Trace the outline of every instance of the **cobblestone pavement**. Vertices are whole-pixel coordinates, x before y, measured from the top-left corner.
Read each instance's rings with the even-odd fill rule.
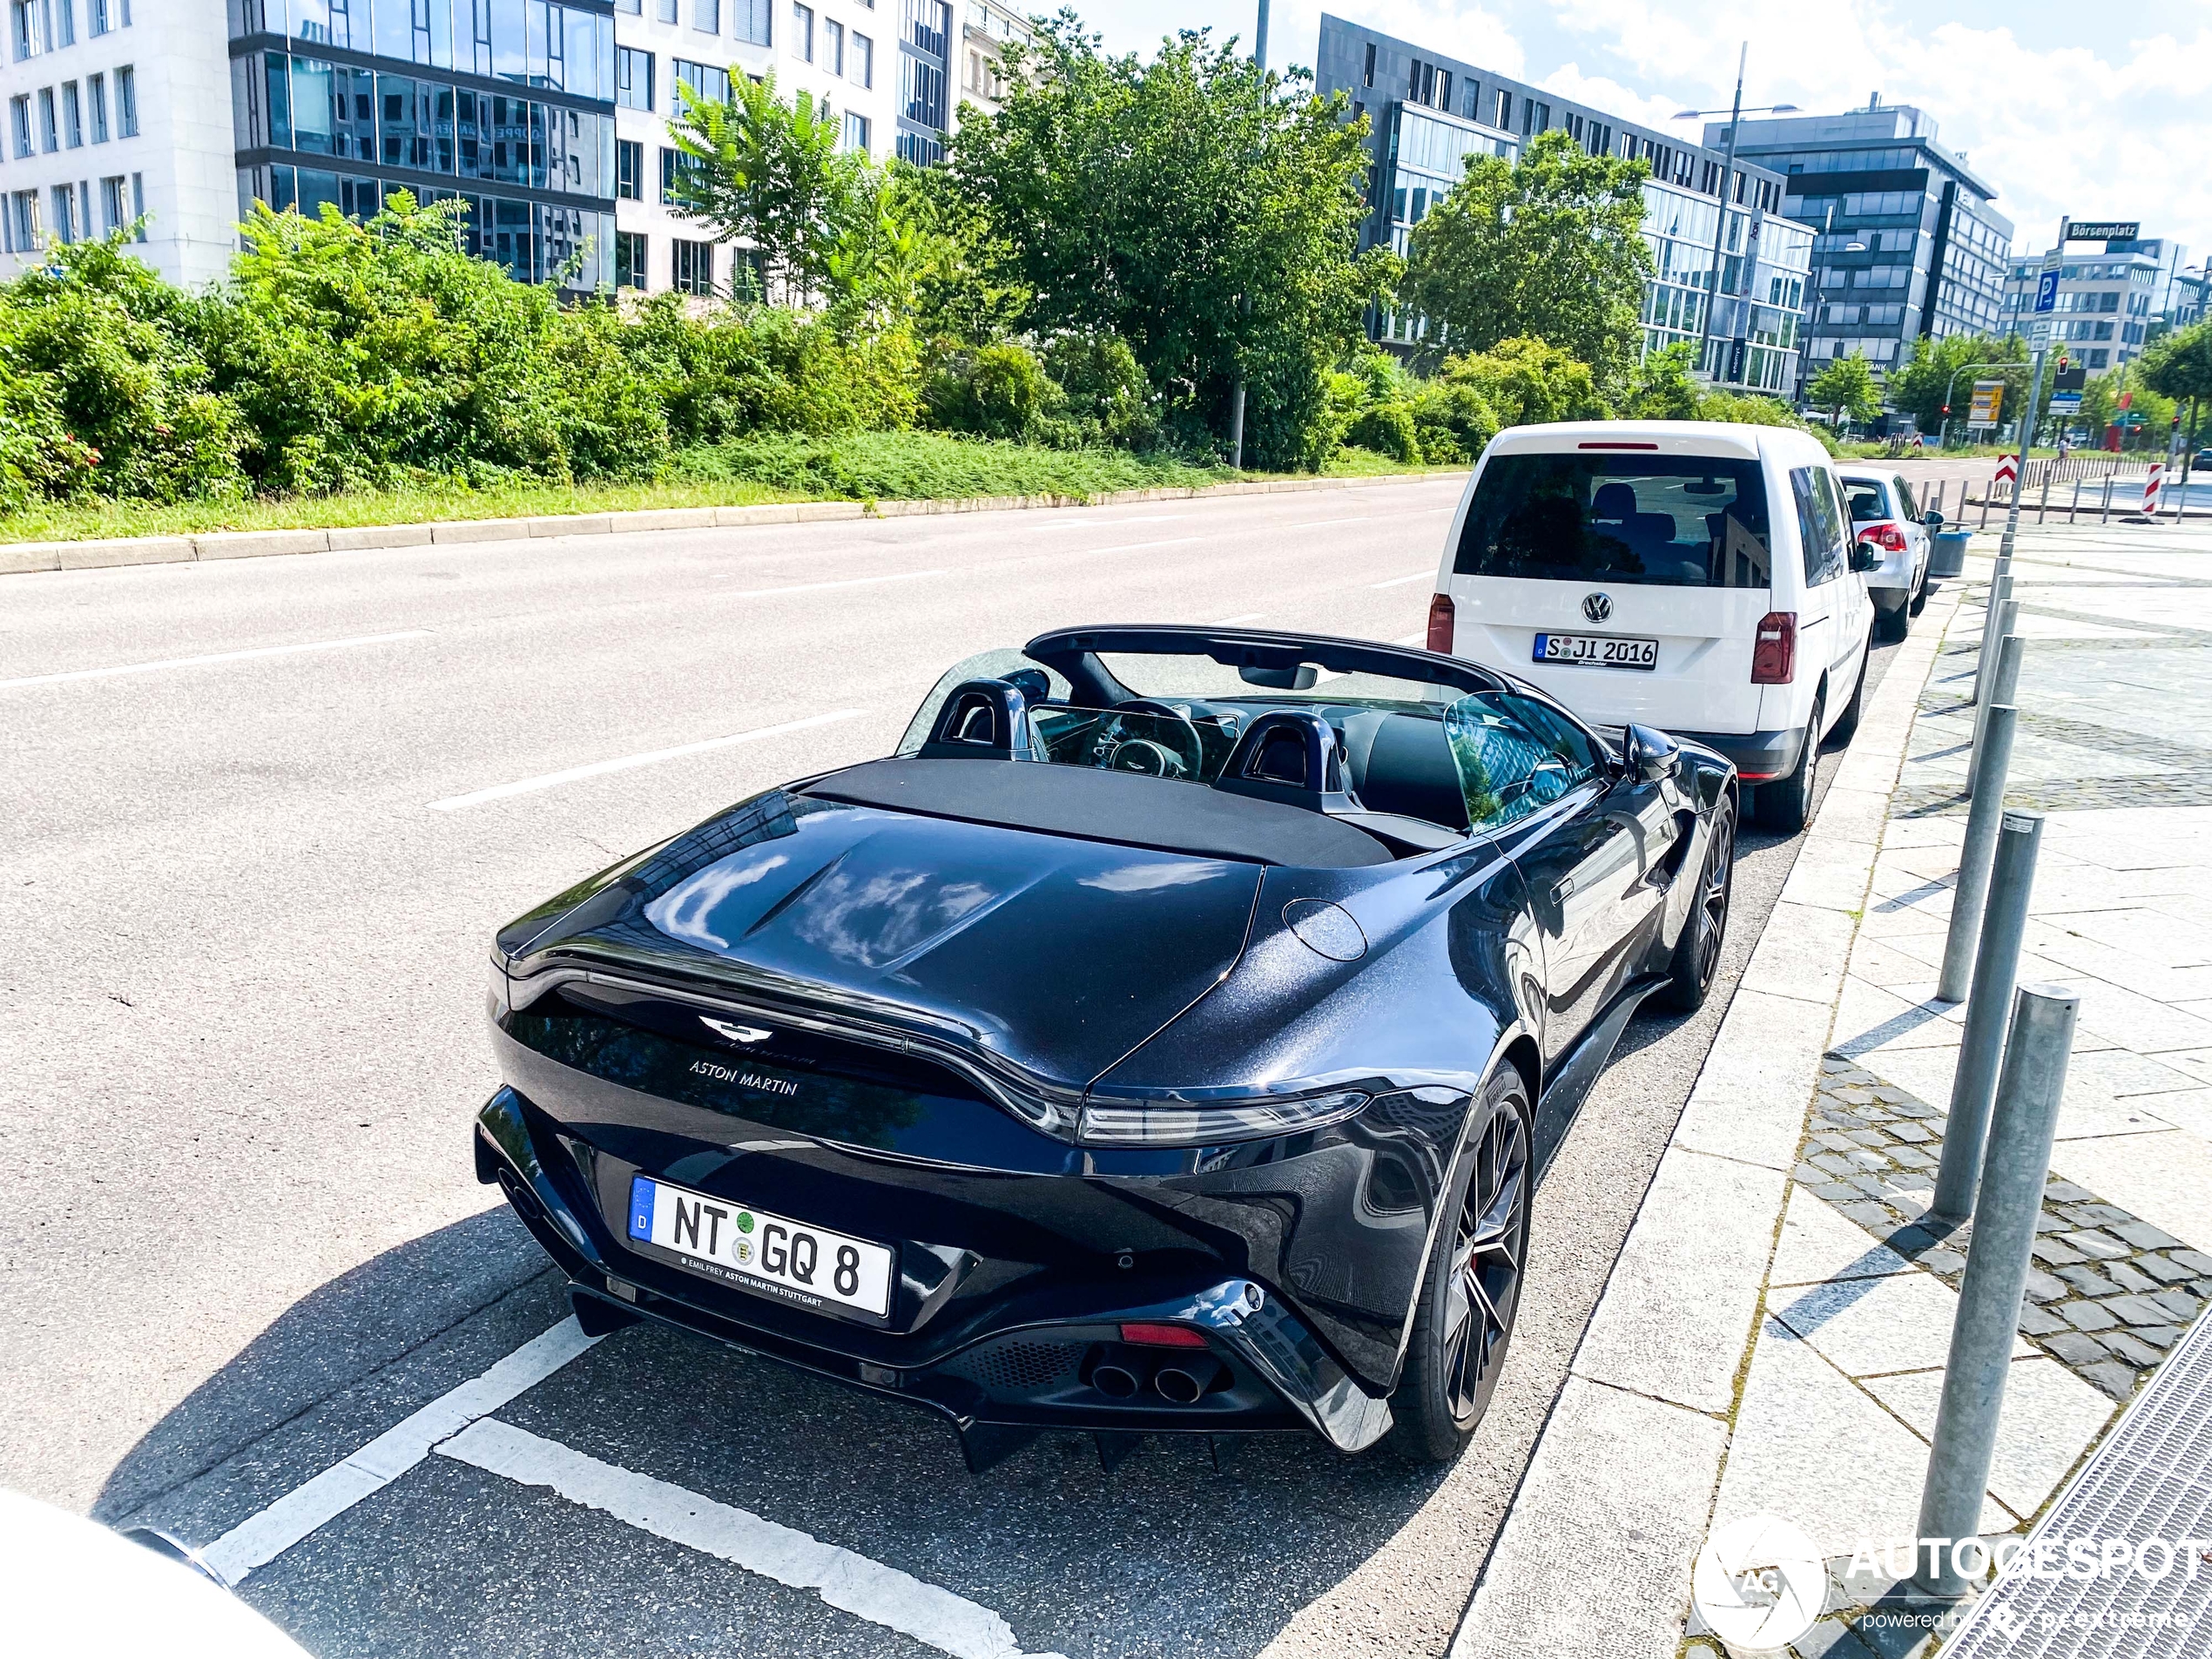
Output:
[[[2022,1337],[2117,1400],[2126,1401],[2212,1297],[2212,1258],[2074,1183],[2054,1177],[2047,1183],[2027,1296],[2019,1323]],[[1958,1289],[1971,1240],[1971,1222],[1954,1226],[1926,1217],[1946,1119],[1943,1110],[1883,1080],[1847,1056],[1827,1057],[1796,1179],[1889,1248]]]

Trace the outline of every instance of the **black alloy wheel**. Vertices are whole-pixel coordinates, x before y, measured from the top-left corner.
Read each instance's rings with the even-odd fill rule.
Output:
[[[1420,1304],[1406,1366],[1393,1399],[1393,1445],[1406,1456],[1420,1461],[1448,1461],[1465,1446],[1487,1409],[1503,1366],[1516,1315],[1528,1242],[1532,1119],[1519,1073],[1507,1065],[1484,1090],[1480,1126],[1462,1163],[1450,1226],[1442,1228]]]
[[[1692,1013],[1703,1005],[1715,981],[1725,935],[1732,891],[1732,864],[1735,818],[1733,807],[1725,798],[1715,808],[1706,857],[1700,868],[1697,888],[1670,962],[1665,1000],[1677,1012]]]

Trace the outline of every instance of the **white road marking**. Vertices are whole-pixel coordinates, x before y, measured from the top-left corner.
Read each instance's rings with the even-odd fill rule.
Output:
[[[449,812],[598,776],[779,736],[855,718],[867,711],[848,709],[815,715],[734,734],[603,761],[487,788],[429,803],[429,810]]]
[[[421,1408],[351,1454],[229,1530],[206,1547],[201,1557],[226,1582],[234,1586],[358,1502],[422,1461],[435,1445],[451,1437],[543,1380],[590,1348],[599,1339],[585,1336],[573,1316],[534,1339],[480,1374]]]
[[[1250,623],[1262,619],[1266,613],[1245,613],[1220,618],[1204,625],[1219,627]]]
[[[1403,517],[1417,516],[1456,510],[1456,506],[1411,509],[1391,513],[1366,514],[1307,521],[1298,521],[1278,528],[1287,529],[1314,527],[1355,523],[1372,523]]]
[[[922,570],[722,592],[708,596],[718,598],[739,598],[769,597],[873,585],[946,576],[951,572],[944,568]]]
[[[1367,584],[1371,590],[1388,589],[1416,582],[1433,579],[1435,572],[1433,567],[1409,574]]]
[[[1020,1659],[1023,1650],[1006,1619],[981,1605],[867,1557],[683,1487],[607,1463],[496,1420],[485,1419],[435,1447],[440,1453],[525,1486],[544,1487],[578,1506],[600,1510],[657,1537],[707,1554],[788,1587],[816,1590],[828,1605],[907,1635],[958,1659]]]
[[[1084,528],[1111,524],[1116,526],[1168,522],[1187,519],[1195,516],[1190,512],[1162,515],[1152,515],[1115,520],[1091,518],[1044,519],[1036,525],[1037,529]]]
[[[1422,631],[1393,639],[1391,644],[1404,646],[1426,644],[1426,632]]]
[[[252,649],[0,680],[0,690],[116,677],[331,650],[343,649],[432,637],[431,631],[417,629],[334,640]]]

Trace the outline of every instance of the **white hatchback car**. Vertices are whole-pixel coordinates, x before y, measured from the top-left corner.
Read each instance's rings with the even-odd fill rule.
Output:
[[[1912,620],[1925,607],[1932,529],[1941,527],[1941,516],[1925,513],[1907,481],[1900,473],[1887,469],[1849,465],[1838,468],[1856,542],[1871,546],[1879,561],[1864,577],[1877,614],[1877,629],[1885,638],[1902,641],[1909,633]]]
[[[1853,543],[1842,489],[1826,452],[1809,435],[1789,428],[1712,422],[1568,422],[1509,428],[1494,437],[1473,473],[1448,536],[1429,618],[1428,647],[1508,670],[1537,685],[1595,724],[1654,725],[1710,746],[1734,761],[1745,785],[1756,784],[1759,821],[1789,833],[1810,818],[1821,738],[1849,738],[1858,720],[1873,616],[1863,576],[1874,553]]]

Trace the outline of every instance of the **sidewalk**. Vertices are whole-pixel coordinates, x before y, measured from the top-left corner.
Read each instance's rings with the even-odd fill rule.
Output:
[[[1924,1227],[1964,1010],[1932,1001],[1966,806],[1961,799],[1990,537],[1979,538],[1966,581],[1932,602],[1875,697],[1757,948],[1584,1339],[1454,1646],[1453,1656],[1719,1654],[1689,1607],[1690,1565],[1710,1530],[1764,1512],[1801,1527],[1831,1563],[1828,1615],[1796,1648],[1807,1659],[1905,1655],[1925,1638],[1880,1621],[1895,1581],[1847,1571],[1857,1548],[1912,1536],[1968,1233]],[[2023,529],[2014,565],[2027,649],[2008,802],[2048,813],[2022,980],[2063,979],[2083,994],[2080,1035],[1982,1527],[1989,1534],[2023,1530],[2212,1296],[2212,749],[2194,726],[2212,678],[2212,529]]]

